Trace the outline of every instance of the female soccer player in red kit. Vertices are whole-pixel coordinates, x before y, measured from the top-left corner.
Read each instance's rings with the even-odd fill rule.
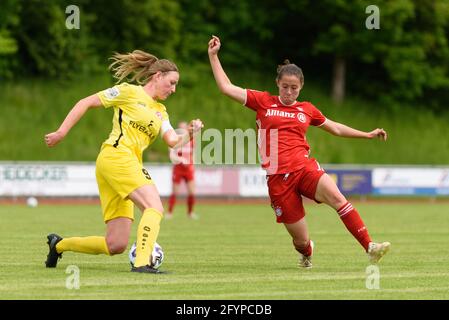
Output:
[[[371,263],[377,263],[389,249],[390,242],[377,243],[372,242],[367,229],[358,212],[342,194],[333,180],[328,176],[315,159],[309,157],[309,147],[305,134],[310,125],[318,127],[334,135],[342,137],[371,139],[377,137],[385,141],[387,137],[386,131],[378,128],[370,132],[363,132],[326,118],[315,106],[308,102],[298,102],[297,99],[304,83],[303,71],[294,64],[287,62],[278,68],[276,82],[279,89],[279,96],[273,96],[267,92],[241,88],[232,84],[221,65],[218,55],[221,45],[219,37],[213,36],[208,45],[209,59],[216,82],[221,92],[236,101],[255,111],[259,137],[259,145],[262,161],[262,166],[267,172],[267,181],[271,205],[275,212],[278,223],[283,223],[293,240],[294,247],[300,254],[299,267],[312,268],[313,242],[310,240],[301,195],[305,196],[319,203],[325,203],[335,209],[346,227],[362,246],[367,253]]]
[[[192,138],[189,142],[178,148],[170,148],[170,158],[174,165],[172,171],[172,193],[169,199],[168,213],[166,214],[166,218],[169,219],[173,217],[173,211],[176,201],[176,197],[180,194],[181,182],[184,180],[187,186],[187,213],[189,218],[194,219],[198,219],[198,216],[193,211],[195,200],[195,193],[194,170],[193,159],[194,145],[194,141]],[[188,123],[183,121],[177,125],[180,130],[179,134],[184,134],[188,129]]]

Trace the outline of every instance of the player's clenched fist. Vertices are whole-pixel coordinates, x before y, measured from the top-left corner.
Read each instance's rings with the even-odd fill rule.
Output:
[[[59,143],[64,137],[64,135],[58,131],[51,133],[45,135],[45,143],[46,143],[48,147],[52,147]]]

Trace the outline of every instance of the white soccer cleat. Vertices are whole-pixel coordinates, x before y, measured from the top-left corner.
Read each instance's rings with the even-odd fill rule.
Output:
[[[188,214],[188,218],[193,220],[197,220],[199,219],[199,215],[197,215],[197,214],[193,212]]]
[[[389,242],[385,242],[381,243],[370,242],[369,245],[368,252],[367,252],[369,259],[370,263],[375,264],[379,262],[382,258],[389,250],[391,245]]]
[[[310,239],[310,244],[312,249],[312,253],[310,256],[306,256],[302,254],[300,254],[300,258],[298,264],[299,267],[308,269],[312,268],[312,261],[311,263],[313,253],[314,245],[313,241],[311,240]]]

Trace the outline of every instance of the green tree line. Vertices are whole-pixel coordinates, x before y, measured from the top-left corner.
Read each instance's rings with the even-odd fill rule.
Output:
[[[263,71],[273,75],[276,66],[286,58],[302,67],[307,79],[315,79],[326,84],[335,101],[342,101],[346,95],[358,95],[380,103],[384,106],[417,104],[437,112],[443,111],[449,101],[449,0],[351,0],[309,0],[229,0],[225,1],[197,0],[1,0],[0,5],[0,81],[14,81],[26,77],[36,77],[62,79],[104,70],[108,58],[115,51],[121,52],[141,49],[172,60],[184,68],[191,68],[207,64],[207,42],[212,34],[220,35],[223,43],[222,60],[226,67]],[[72,13],[65,10],[70,4],[79,7],[79,28],[67,28],[66,22]],[[367,28],[367,22],[374,22],[374,28]]]

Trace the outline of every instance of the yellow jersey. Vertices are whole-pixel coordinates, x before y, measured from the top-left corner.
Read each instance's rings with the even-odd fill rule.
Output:
[[[142,153],[149,145],[153,143],[158,136],[162,126],[167,127],[167,124],[171,128],[165,106],[151,98],[144,90],[142,86],[127,84],[129,83],[124,83],[96,93],[105,108],[114,107],[114,113],[112,122],[113,126],[109,137],[102,145],[111,145],[117,148],[126,148],[136,155],[142,164]]]

